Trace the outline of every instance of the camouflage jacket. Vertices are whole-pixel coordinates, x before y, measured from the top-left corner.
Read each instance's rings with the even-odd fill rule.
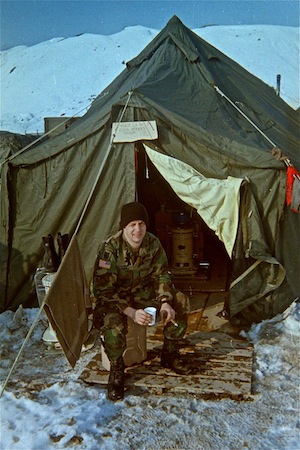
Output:
[[[173,289],[170,276],[168,272],[168,263],[166,254],[158,238],[147,231],[138,253],[134,253],[130,246],[122,237],[122,230],[102,243],[99,249],[94,268],[93,281],[93,293],[96,299],[97,305],[105,305],[111,307],[116,307],[120,310],[133,305],[135,301],[143,303],[148,306],[158,306],[161,298],[166,297],[171,301],[173,297]]]

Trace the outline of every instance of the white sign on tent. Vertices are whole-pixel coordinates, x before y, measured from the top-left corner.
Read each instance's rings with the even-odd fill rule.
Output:
[[[154,140],[158,138],[158,132],[157,128],[156,121],[135,121],[133,122],[121,122],[112,124],[112,134],[111,141],[112,143],[133,142],[140,140]]]

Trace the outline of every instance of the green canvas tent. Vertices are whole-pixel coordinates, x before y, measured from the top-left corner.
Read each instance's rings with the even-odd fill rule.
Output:
[[[121,74],[95,99],[87,113],[64,132],[3,162],[1,170],[1,223],[0,234],[1,256],[1,310],[15,309],[21,304],[27,307],[36,305],[33,277],[43,258],[42,237],[50,233],[55,236],[59,231],[71,235],[76,231],[87,278],[91,277],[97,247],[104,238],[117,229],[121,205],[135,199],[143,201],[149,209],[151,217],[160,205],[176,198],[196,211],[224,244],[231,266],[231,284],[227,309],[230,319],[240,323],[253,323],[271,317],[287,308],[299,294],[299,214],[292,211],[285,203],[287,165],[282,159],[287,158],[299,171],[299,114],[285,103],[274,90],[184,26],[177,17],[173,17],[166,26],[138,56],[127,63]],[[112,123],[139,122],[154,124],[159,135],[154,140],[142,135],[132,141],[127,137],[117,143],[112,141]],[[281,159],[273,155],[274,144]]]

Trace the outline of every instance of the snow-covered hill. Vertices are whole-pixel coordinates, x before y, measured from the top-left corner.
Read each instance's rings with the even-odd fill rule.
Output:
[[[1,118],[0,129],[24,134],[44,131],[44,117],[83,115],[89,107],[94,98],[125,68],[125,63],[137,55],[156,35],[159,31],[139,26],[133,26],[125,29],[119,33],[109,36],[86,34],[70,38],[56,38],[30,47],[20,46],[1,52]],[[300,106],[299,85],[299,28],[278,26],[242,25],[240,26],[214,26],[196,29],[196,33],[271,86],[276,87],[277,74],[281,74],[281,97],[295,109]]]

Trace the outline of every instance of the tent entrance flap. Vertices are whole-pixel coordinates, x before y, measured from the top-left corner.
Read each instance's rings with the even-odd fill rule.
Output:
[[[230,177],[223,180],[210,178],[206,178],[200,173],[186,163],[162,154],[144,145],[148,156],[157,169],[169,184],[181,200],[194,208],[210,229],[214,231],[218,238],[223,242],[229,256],[231,258],[237,234],[239,217],[240,195],[240,189],[243,179]]]

